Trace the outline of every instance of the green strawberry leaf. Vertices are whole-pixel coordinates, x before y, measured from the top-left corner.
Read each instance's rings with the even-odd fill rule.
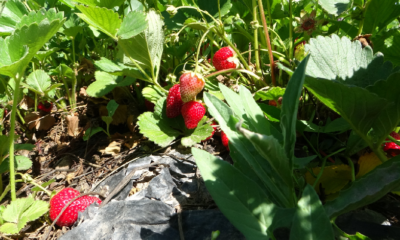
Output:
[[[100,70],[104,72],[113,73],[116,75],[121,76],[127,76],[144,80],[147,80],[143,73],[136,68],[122,64],[124,63],[114,62],[106,58],[102,57],[99,61],[95,61],[95,66]]]
[[[26,170],[30,169],[32,165],[32,162],[28,157],[17,155],[14,160],[15,160],[15,169],[19,171]],[[5,172],[9,171],[9,158],[8,156],[0,165],[0,174]]]
[[[190,131],[191,132],[190,135],[186,136],[181,139],[181,144],[184,146],[189,147],[204,140],[210,136],[213,131],[213,129],[211,125],[209,124],[205,124],[205,123],[208,119],[207,117],[203,117],[201,121],[200,121],[198,125],[195,129]]]
[[[83,13],[76,13],[80,18],[91,26],[101,31],[109,36],[115,40],[117,40],[116,36],[118,29],[120,29],[122,21],[119,17],[118,13],[110,9],[90,6],[86,7],[82,5],[77,5],[76,7]]]
[[[0,49],[3,49],[0,53],[0,74],[9,76],[13,78],[17,73],[21,72],[40,49],[59,29],[64,24],[63,13],[51,17],[51,22],[47,17],[39,23],[34,23],[29,26],[25,25],[19,29],[15,30],[12,35],[4,39],[0,37]],[[37,13],[33,12],[29,13],[38,15],[47,14],[42,12]]]
[[[44,96],[47,89],[50,88],[51,84],[51,80],[49,75],[44,71],[40,69],[33,71],[26,79],[26,84],[20,83],[22,84],[30,89],[36,93],[42,96]]]
[[[124,2],[124,0],[87,0],[73,0],[73,1],[93,7],[104,7],[109,9],[113,9],[114,7],[118,7],[122,5]]]
[[[370,0],[369,5],[365,14],[364,26],[363,31],[365,33],[374,33],[374,32],[378,26],[381,31],[387,25],[394,20],[400,15],[400,8],[398,0],[387,0],[383,1],[379,0]]]
[[[164,23],[159,14],[153,10],[150,10],[147,15],[146,19],[149,24],[145,31],[131,38],[125,39],[120,39],[118,43],[125,55],[128,60],[124,60],[124,64],[135,65],[131,62],[134,61],[142,67],[146,72],[146,70],[150,72],[150,78],[152,79],[147,78],[144,80],[151,81],[155,81],[158,74],[162,55],[163,51],[164,41],[164,34],[163,27]]]
[[[17,224],[13,223],[6,223],[0,226],[0,232],[7,234],[17,234],[19,232],[19,228],[18,228]]]
[[[101,97],[107,94],[112,91],[115,87],[129,86],[130,85],[136,81],[136,79],[129,77],[124,78],[119,76],[115,76],[105,72],[96,71],[95,74],[96,81],[90,84],[88,87],[86,91],[89,96],[94,97]]]
[[[339,15],[348,9],[351,5],[350,6],[351,1],[349,0],[320,0],[318,2],[324,10],[330,14],[338,16]]]
[[[35,56],[35,58],[36,58],[40,61],[44,61],[45,59],[46,58],[52,54],[60,50],[59,48],[55,47],[48,50],[44,51],[38,51]]]
[[[180,132],[170,127],[169,122],[164,119],[157,119],[152,112],[145,112],[138,117],[138,121],[137,123],[140,129],[140,133],[158,145],[162,147],[168,146],[172,141],[180,135]]]
[[[125,16],[123,21],[121,27],[118,32],[118,36],[122,39],[126,39],[131,38],[143,32],[148,26],[148,25],[145,13],[135,11],[129,13]]]
[[[264,100],[262,101],[269,100],[273,100],[277,101],[279,98],[283,96],[285,92],[285,88],[277,87],[273,87],[265,91],[257,91],[254,97],[257,102],[260,99]]]
[[[28,14],[29,12],[21,1],[12,1],[10,0],[5,2],[5,4],[4,8],[0,17],[0,36],[4,36],[9,35],[15,30],[16,26],[23,16]]]
[[[49,211],[49,203],[45,201],[37,200],[33,202],[33,204],[25,211],[24,211],[20,218],[21,219],[27,218],[27,221],[33,221],[37,219]]]
[[[112,100],[110,100],[106,107],[108,111],[108,116],[112,117],[117,109],[119,105],[113,98]]]
[[[362,48],[360,43],[357,41],[351,42],[349,38],[344,37],[340,38],[336,35],[332,35],[331,37],[326,37],[320,36],[310,39],[310,43],[305,45],[306,50],[311,54],[310,59],[307,66],[306,75],[313,78],[318,78],[332,80],[351,86],[366,87],[373,84],[379,80],[388,78],[393,73],[399,71],[399,68],[393,69],[392,63],[388,62],[384,62],[384,58],[381,53],[373,55],[372,49],[369,47]]]
[[[302,197],[298,203],[297,209],[292,221],[292,225],[290,233],[290,240],[315,240],[322,239],[331,240],[335,239],[332,227],[330,221],[318,196],[313,187],[309,185],[307,185],[303,192]]]
[[[14,223],[18,223],[24,211],[26,211],[35,201],[32,195],[28,196],[30,197],[23,198],[19,198],[9,204],[4,211],[2,216],[5,221]]]
[[[155,85],[150,85],[144,88],[143,87],[142,93],[143,97],[149,101],[155,103],[160,99],[164,97],[165,97],[166,94],[157,86]]]
[[[91,137],[97,133],[100,132],[104,131],[105,133],[105,130],[103,128],[99,127],[92,127],[88,128],[85,132],[84,137],[83,135],[83,140],[86,141]]]
[[[39,24],[44,20],[46,19],[50,22],[64,18],[63,17],[63,12],[58,12],[53,8],[47,11],[44,9],[40,9],[37,13],[33,11],[29,13],[29,14],[22,17],[20,22],[16,25],[16,28],[21,28],[25,25],[30,25],[34,23]]]

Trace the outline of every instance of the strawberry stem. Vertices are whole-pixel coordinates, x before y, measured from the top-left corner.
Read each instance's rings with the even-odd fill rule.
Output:
[[[271,75],[272,85],[275,86],[276,86],[276,82],[275,75],[274,71],[275,65],[273,57],[271,44],[268,31],[268,27],[266,21],[263,7],[262,0],[258,0],[259,5],[259,9],[263,24],[265,37],[266,40],[269,53],[270,66],[271,70]]]
[[[203,34],[201,39],[200,40],[197,51],[196,56],[196,61],[195,68],[194,72],[197,73],[198,66],[199,62],[198,60],[200,52],[202,45],[202,43],[209,32],[210,30],[214,28],[214,26],[211,27]]]

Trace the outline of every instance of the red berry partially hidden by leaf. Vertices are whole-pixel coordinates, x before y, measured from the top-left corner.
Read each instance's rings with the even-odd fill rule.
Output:
[[[174,118],[180,115],[181,114],[181,110],[183,103],[181,97],[180,89],[180,85],[178,84],[177,84],[170,88],[167,98],[167,101],[166,114],[168,118]]]
[[[396,155],[400,154],[400,146],[397,144],[393,142],[388,142],[384,144],[384,151],[389,153],[392,156],[398,156]],[[395,139],[398,140],[400,140],[400,135],[395,132],[391,132],[390,135],[391,136]],[[391,141],[387,138],[386,140],[389,141]]]
[[[229,140],[226,134],[222,131],[221,133],[221,137],[222,143],[227,149],[229,152]]]
[[[212,62],[217,71],[228,69],[237,68],[239,65],[239,61],[236,56],[236,54],[232,48],[230,47],[223,47],[214,54],[213,60]]]
[[[182,106],[181,112],[184,119],[185,124],[188,129],[192,129],[196,128],[198,124],[203,117],[206,111],[205,107],[200,103],[195,101],[191,101],[186,103]]]
[[[196,95],[202,91],[204,87],[205,83],[203,76],[194,72],[189,71],[183,73],[180,78],[180,92],[182,99],[183,102],[188,102],[194,99]]]
[[[267,103],[271,106],[277,106],[277,104],[275,100],[269,100],[269,103]]]
[[[101,201],[98,197],[84,196],[79,198],[69,205],[61,216],[56,223],[59,227],[66,226],[70,226],[74,224],[78,217],[78,212],[82,212],[91,204],[95,202],[101,205]],[[58,215],[67,203],[80,194],[80,192],[74,189],[70,188],[65,188],[56,194],[50,201],[50,218],[53,222],[57,217]]]
[[[147,110],[151,112],[155,112],[154,111],[155,104],[151,102],[146,99],[145,100],[145,105]]]
[[[38,109],[43,111],[47,113],[51,112],[53,104],[52,106],[52,103],[50,103],[46,101],[44,103],[40,102],[38,105]]]
[[[200,141],[202,142],[205,142],[209,140],[213,137],[214,134],[217,129],[217,125],[214,121],[211,125],[213,128],[213,130],[210,136],[204,140]]]

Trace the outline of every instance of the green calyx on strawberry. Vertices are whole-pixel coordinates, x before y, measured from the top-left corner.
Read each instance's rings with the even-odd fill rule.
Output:
[[[91,204],[95,202],[101,205],[101,200],[96,197],[86,196],[82,196],[70,204],[63,213],[56,223],[59,227],[66,226],[70,226],[74,224],[78,217],[78,212],[82,212]],[[57,193],[50,201],[50,211],[49,215],[51,220],[54,221],[57,217],[66,204],[74,198],[80,195],[80,192],[72,188],[65,188]]]
[[[237,68],[239,67],[239,61],[234,50],[230,47],[223,47],[214,54],[212,62],[217,71],[228,69]]]
[[[205,114],[206,110],[204,106],[199,102],[195,101],[189,101],[182,106],[181,112],[184,119],[185,124],[188,129],[192,129],[196,128],[198,124]]]
[[[203,90],[205,83],[205,81],[202,75],[191,71],[187,71],[182,74],[180,78],[180,92],[181,98],[184,103],[187,102],[194,100],[194,99],[198,93],[199,93]]]
[[[183,103],[181,97],[180,89],[180,85],[179,84],[175,84],[174,86],[170,88],[167,98],[167,101],[166,114],[168,118],[174,118],[180,115],[181,114],[181,110]]]

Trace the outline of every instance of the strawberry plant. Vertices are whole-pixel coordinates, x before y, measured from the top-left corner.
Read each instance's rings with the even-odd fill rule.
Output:
[[[9,235],[18,234],[28,221],[35,221],[50,209],[50,219],[60,226],[70,226],[76,221],[77,213],[99,199],[85,196],[74,202],[60,219],[56,219],[66,202],[80,194],[77,190],[65,188],[47,202],[40,200],[39,191],[52,195],[48,189],[53,181],[40,183],[32,176],[54,165],[31,167],[42,164],[21,152],[42,151],[40,144],[44,135],[62,135],[55,145],[76,146],[85,144],[85,156],[76,157],[88,161],[88,143],[105,137],[108,143],[121,137],[138,142],[123,145],[129,149],[137,145],[141,152],[152,153],[166,147],[190,147],[208,189],[221,211],[247,239],[275,239],[275,229],[287,228],[291,239],[333,239],[339,236],[351,239],[367,239],[359,233],[353,236],[343,232],[334,222],[342,214],[367,206],[387,194],[399,193],[399,171],[400,73],[399,28],[400,2],[396,0],[287,0],[202,0],[146,1],[142,0],[114,1],[63,0],[25,1],[0,1],[0,175],[0,200],[10,200],[10,204],[0,208],[0,231]],[[16,189],[23,182],[33,185],[32,194],[17,199]],[[232,158],[233,165],[216,157],[220,149],[223,157]],[[211,155],[210,149],[218,149]],[[49,154],[53,160],[58,156]]]

